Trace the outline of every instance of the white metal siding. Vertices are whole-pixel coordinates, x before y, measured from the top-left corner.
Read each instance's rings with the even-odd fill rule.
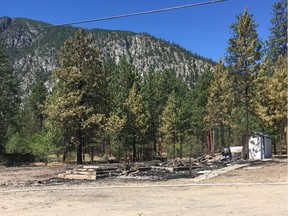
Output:
[[[261,133],[255,133],[250,136],[248,145],[249,149],[249,158],[252,159],[258,159],[271,158],[272,156],[272,140],[268,136]]]
[[[263,138],[260,136],[258,136],[252,135],[249,140],[249,159],[262,159],[262,158],[264,151],[262,144],[263,142]]]

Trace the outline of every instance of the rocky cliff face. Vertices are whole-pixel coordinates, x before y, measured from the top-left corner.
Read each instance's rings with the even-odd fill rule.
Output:
[[[17,76],[23,92],[29,91],[29,87],[37,80],[46,80],[50,77],[51,73],[57,66],[57,58],[60,48],[64,41],[73,35],[77,29],[72,27],[57,27],[49,28],[49,24],[37,21],[20,18],[12,19],[8,17],[4,17],[0,19],[0,41],[4,41],[5,47],[9,56],[11,57],[14,72]],[[158,70],[173,69],[181,79],[187,80],[198,76],[205,70],[213,67],[214,63],[210,60],[191,53],[177,45],[161,40],[147,34],[139,34],[130,32],[118,31],[112,31],[97,29],[93,29],[89,31],[94,35],[95,43],[101,50],[105,59],[112,59],[117,63],[121,57],[125,57],[127,61],[134,65],[142,75],[151,69],[158,71]]]
[[[11,18],[7,17],[2,17],[0,20],[0,32],[3,31],[11,24],[12,20]]]

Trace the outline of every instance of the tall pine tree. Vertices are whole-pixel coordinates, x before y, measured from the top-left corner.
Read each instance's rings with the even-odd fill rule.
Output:
[[[269,39],[267,42],[267,55],[271,63],[275,63],[278,59],[279,56],[286,56],[287,54],[287,0],[281,0],[273,5],[273,16],[271,20],[272,25],[269,30],[270,30],[270,34]]]
[[[9,64],[8,57],[4,55],[4,53],[0,45],[0,153],[4,151],[5,146],[7,139],[6,135],[8,128],[9,125],[14,124],[13,120],[15,116],[17,108],[18,108],[18,100],[17,96],[18,92],[17,93],[16,79],[13,75],[13,73],[12,69]]]
[[[243,108],[245,115],[245,135],[246,139],[242,139],[246,141],[247,137],[249,133],[248,119],[250,111],[251,105],[253,98],[254,91],[253,86],[253,81],[259,69],[259,61],[261,60],[262,54],[261,47],[262,49],[262,43],[259,38],[257,32],[257,25],[256,25],[252,15],[248,13],[247,9],[245,9],[244,13],[237,16],[237,22],[231,25],[230,27],[232,31],[232,36],[229,40],[227,52],[226,61],[230,67],[234,76],[234,87],[236,95],[233,97],[238,100],[238,106]]]
[[[232,83],[230,78],[228,70],[225,67],[221,58],[214,70],[212,74],[213,77],[208,90],[208,102],[206,107],[206,111],[205,120],[212,128],[220,127],[221,143],[222,148],[225,146],[224,127],[227,126],[229,127],[232,126],[232,112],[233,106]]]
[[[67,40],[62,47],[59,60],[60,64],[60,68],[54,71],[53,76],[56,82],[54,93],[54,97],[52,97],[46,109],[49,116],[56,121],[57,125],[60,126],[67,139],[66,141],[76,146],[77,150],[77,163],[82,164],[82,150],[86,140],[86,143],[91,142],[91,130],[97,130],[98,125],[102,120],[105,113],[105,100],[104,93],[105,75],[100,58],[100,54],[99,50],[93,47],[93,37],[81,28],[73,38]]]
[[[130,145],[132,145],[131,131],[128,128],[130,127],[126,125],[131,122],[126,122],[127,118],[127,110],[125,104],[130,92],[134,83],[138,81],[138,72],[135,67],[127,62],[125,58],[121,58],[118,64],[110,61],[105,63],[105,69],[108,75],[108,90],[110,109],[109,107],[110,116],[117,117],[124,120],[121,129],[116,131],[110,135],[111,142],[110,143],[110,147],[119,160],[123,155],[124,152],[127,157],[130,150]]]
[[[168,153],[172,153],[174,160],[176,157],[176,143],[178,135],[179,114],[179,109],[177,105],[177,101],[175,93],[173,93],[169,95],[166,105],[163,111],[162,118],[162,123],[160,129],[161,132],[164,139],[166,150],[168,150]]]
[[[143,149],[147,150],[147,146],[144,146],[144,145],[146,141],[145,137],[148,127],[148,123],[149,115],[145,107],[145,106],[141,92],[139,91],[139,87],[136,82],[135,82],[130,90],[128,98],[126,99],[125,106],[127,110],[127,122],[129,126],[130,136],[131,138],[132,136],[132,160],[135,162],[138,157],[138,160],[140,156],[143,156]]]

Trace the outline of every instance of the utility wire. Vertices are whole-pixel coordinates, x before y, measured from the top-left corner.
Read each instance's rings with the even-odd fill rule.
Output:
[[[103,21],[115,19],[125,18],[127,17],[138,16],[148,14],[163,12],[167,11],[180,9],[198,6],[210,4],[221,3],[219,2],[229,1],[227,0],[215,0],[213,1],[203,2],[185,5],[172,7],[168,8],[159,9],[147,11],[133,13],[121,15],[106,17],[88,20],[82,21],[73,22],[55,25],[51,26],[52,27],[63,26],[72,25],[76,25],[86,23]]]
[[[65,23],[53,25],[50,25],[37,28],[33,28],[25,29],[26,30],[39,30],[44,29],[57,27],[62,26],[66,26],[77,25],[87,23],[104,21],[116,19],[118,19],[130,17],[143,15],[157,13],[175,10],[181,9],[188,8],[205,5],[212,4],[214,4],[224,2],[229,0],[214,0],[212,1],[201,2],[197,3],[184,5],[180,6],[176,6],[172,7],[159,9],[146,11],[139,12],[127,14],[112,16],[87,20],[72,22]],[[23,30],[18,30],[21,31],[25,31]]]

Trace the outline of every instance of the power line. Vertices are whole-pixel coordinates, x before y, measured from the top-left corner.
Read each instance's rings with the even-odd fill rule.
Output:
[[[65,26],[70,25],[74,25],[86,23],[103,21],[115,19],[125,18],[135,16],[137,16],[149,14],[163,12],[173,10],[181,9],[198,6],[210,4],[221,3],[219,2],[229,1],[227,0],[215,0],[213,1],[203,2],[185,5],[172,7],[168,8],[159,9],[147,11],[133,13],[121,15],[106,17],[93,19],[89,20],[72,22],[68,23],[60,24],[51,26],[49,27]]]
[[[212,4],[214,4],[224,2],[229,0],[215,0],[211,1],[201,2],[197,3],[184,5],[171,7],[153,10],[139,12],[126,14],[121,15],[111,16],[93,19],[80,21],[64,23],[60,24],[52,25],[45,26],[37,28],[32,28],[21,30],[18,31],[33,30],[39,30],[44,29],[57,27],[62,26],[66,26],[77,25],[87,23],[104,21],[116,19],[118,19],[130,17],[144,15],[150,14],[163,12],[181,9],[188,8],[205,5]]]

